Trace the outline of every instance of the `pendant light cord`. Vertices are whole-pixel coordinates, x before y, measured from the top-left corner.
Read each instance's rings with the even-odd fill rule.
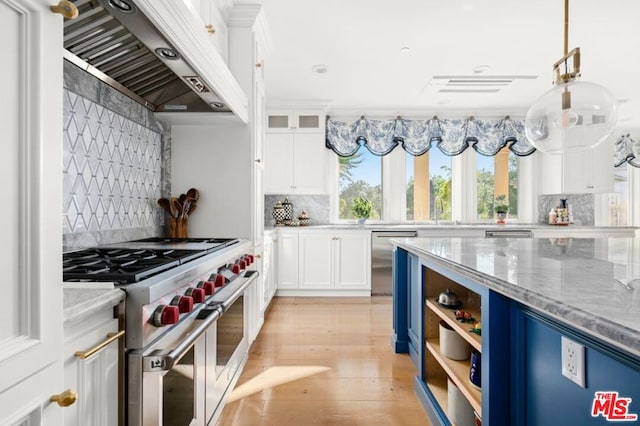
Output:
[[[569,0],[565,0],[564,7],[564,55],[566,56],[568,53],[568,42],[569,22],[569,16],[568,18],[569,10]]]

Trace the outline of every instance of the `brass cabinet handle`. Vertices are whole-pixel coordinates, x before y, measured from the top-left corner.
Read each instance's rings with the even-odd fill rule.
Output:
[[[260,259],[262,256],[258,254],[257,255],[256,253],[255,258]]]
[[[77,399],[77,393],[69,388],[61,393],[54,395],[50,397],[50,402],[55,402],[61,407],[66,407],[72,405]]]
[[[260,68],[261,68],[263,64],[261,63],[263,62],[259,62],[255,64],[255,67],[259,69]]]
[[[81,359],[85,359],[91,356],[105,347],[125,334],[125,330],[122,330],[116,333],[107,333],[107,339],[101,343],[92,348],[87,351],[79,351],[75,352],[75,356],[79,357]]]
[[[60,0],[56,6],[50,6],[50,10],[55,13],[59,13],[63,15],[66,19],[72,19],[76,18],[79,14],[79,12],[75,4],[69,1],[65,0]]]
[[[216,30],[215,29],[212,24],[207,24],[205,27],[208,33],[213,34],[214,34]]]

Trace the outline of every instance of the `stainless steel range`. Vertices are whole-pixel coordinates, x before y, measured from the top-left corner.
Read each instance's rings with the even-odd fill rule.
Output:
[[[248,347],[247,328],[249,287],[258,274],[251,269],[254,259],[249,241],[234,239],[173,239],[156,238],[121,243],[64,253],[64,280],[90,284],[103,281],[112,282],[126,292],[126,355],[127,384],[125,397],[127,425],[204,425],[215,420],[222,407],[220,401],[229,389],[246,358]]]

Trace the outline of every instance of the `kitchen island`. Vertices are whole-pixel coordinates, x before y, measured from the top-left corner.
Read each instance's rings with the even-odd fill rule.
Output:
[[[475,412],[488,424],[556,424],[561,417],[564,424],[603,424],[619,415],[630,421],[640,412],[640,261],[640,238],[553,239],[415,238],[394,240],[394,334],[392,343],[396,352],[408,352],[417,368],[415,390],[434,424],[449,424],[447,381],[458,387]],[[440,346],[440,321],[452,327],[481,357],[481,389],[469,384],[470,360],[449,360]],[[454,309],[447,309],[437,303],[438,295],[448,289],[456,293],[462,303],[461,310],[469,312],[475,319],[471,324],[457,321]],[[613,391],[619,399],[625,398],[626,412],[613,413]],[[476,322],[481,323],[481,337],[469,331]],[[597,397],[610,402],[594,404],[597,392],[608,393]]]

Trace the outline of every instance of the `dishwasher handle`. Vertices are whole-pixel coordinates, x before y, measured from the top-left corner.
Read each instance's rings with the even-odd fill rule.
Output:
[[[372,237],[377,238],[414,238],[418,236],[417,231],[372,231]]]
[[[533,234],[531,230],[497,230],[493,231],[487,230],[485,233],[485,238],[532,238]]]

